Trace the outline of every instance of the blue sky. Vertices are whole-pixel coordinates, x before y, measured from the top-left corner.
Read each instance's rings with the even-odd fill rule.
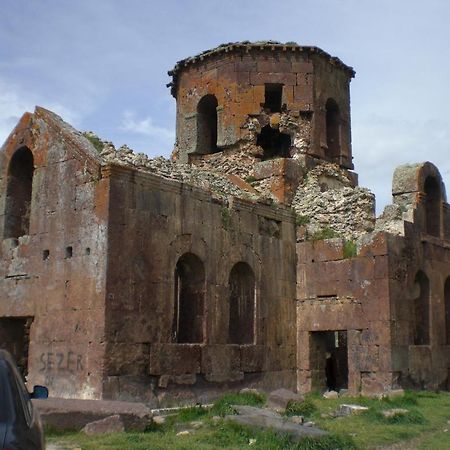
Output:
[[[394,168],[399,164],[430,160],[439,167],[446,183],[450,184],[450,3],[446,0],[292,0],[264,1],[134,0],[0,0],[0,141],[4,141],[24,111],[32,111],[36,104],[51,109],[80,130],[91,130],[118,146],[125,143],[135,150],[149,154],[169,156],[174,141],[175,119],[175,102],[165,84],[170,81],[167,72],[179,60],[225,42],[269,39],[318,46],[356,69],[356,78],[351,82],[354,168],[360,175],[360,184],[368,187],[377,194],[378,211],[390,200],[391,179]]]

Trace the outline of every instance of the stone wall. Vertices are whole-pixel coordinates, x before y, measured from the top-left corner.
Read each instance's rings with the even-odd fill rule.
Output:
[[[295,384],[296,351],[295,322],[295,233],[294,218],[290,210],[232,199],[226,204],[213,200],[206,191],[148,174],[139,173],[116,166],[104,168],[103,175],[109,177],[111,185],[106,322],[107,347],[105,369],[105,397],[119,399],[141,398],[151,402],[167,403],[177,398],[181,401],[207,397],[210,393],[241,385],[253,385],[266,388],[282,385],[293,388]],[[194,254],[204,266],[206,276],[202,341],[197,343],[178,343],[173,341],[172,326],[174,315],[175,269],[180,256]],[[229,343],[229,279],[231,270],[237,262],[246,262],[255,275],[255,336],[252,344],[238,345]]]
[[[343,239],[334,239],[312,242],[297,243],[297,318],[298,340],[298,389],[304,393],[314,388],[326,389],[325,385],[313,385],[321,367],[324,374],[325,355],[318,353],[315,344],[315,333],[345,331],[347,338],[348,368],[348,388],[351,393],[363,392],[368,394],[389,389],[395,381],[392,376],[390,348],[391,343],[387,235],[379,234],[370,245],[359,248],[358,255],[348,254]],[[319,356],[323,359],[322,367],[318,360]]]
[[[28,355],[28,381],[30,385],[41,384],[48,386],[52,396],[87,398],[100,398],[102,391],[102,366],[104,346],[104,315],[105,263],[108,211],[108,197],[107,180],[100,180],[100,160],[87,140],[49,111],[37,108],[34,114],[25,114],[0,152],[0,211],[4,212],[0,219],[0,233],[3,233],[9,161],[17,150],[26,147],[31,151],[34,161],[31,210],[29,214],[29,234],[15,238],[3,239],[0,248],[0,317],[32,320],[30,331]],[[17,321],[23,334],[23,322]]]

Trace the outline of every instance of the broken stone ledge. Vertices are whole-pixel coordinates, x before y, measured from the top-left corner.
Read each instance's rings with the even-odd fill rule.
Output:
[[[113,416],[118,415],[123,423],[125,431],[132,430],[143,431],[152,420],[152,411],[143,404],[139,403],[116,401],[50,398],[48,399],[34,399],[33,403],[39,412],[45,426],[50,426],[58,430],[75,430],[79,431],[89,423],[98,421]]]

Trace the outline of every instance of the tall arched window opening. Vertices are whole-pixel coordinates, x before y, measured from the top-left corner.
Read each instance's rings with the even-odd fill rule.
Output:
[[[418,296],[414,300],[414,345],[428,345],[430,341],[430,316],[429,318],[430,310],[429,306],[430,298],[430,293],[429,280],[423,271],[419,271],[415,278],[415,282],[417,289]]]
[[[340,113],[339,108],[335,100],[331,98],[329,98],[326,103],[326,131],[327,147],[328,149],[326,154],[327,158],[334,162],[339,162],[340,150]]]
[[[29,229],[32,194],[32,189],[34,169],[34,162],[32,153],[27,147],[22,147],[15,152],[12,157],[9,164],[7,178],[4,232],[4,238],[17,238],[21,236],[29,234]]]
[[[444,298],[445,318],[445,341],[446,345],[450,345],[450,277],[448,277],[445,283],[444,292]]]
[[[214,95],[209,94],[203,97],[202,97],[197,106],[197,145],[196,152],[202,154],[206,154],[213,153],[218,151],[217,144],[217,130],[218,126],[217,121],[217,111],[218,101]]]
[[[189,253],[185,253],[178,261],[175,270],[174,311],[172,330],[173,341],[180,343],[203,343],[204,313],[205,285],[205,272],[203,263],[196,255]]]
[[[230,273],[229,282],[229,343],[236,344],[250,344],[254,343],[255,329],[255,276],[250,266],[242,261],[234,265]]]
[[[440,236],[441,208],[441,191],[440,186],[437,180],[433,176],[428,176],[425,181],[424,185],[425,199],[426,227],[426,233],[436,237]]]

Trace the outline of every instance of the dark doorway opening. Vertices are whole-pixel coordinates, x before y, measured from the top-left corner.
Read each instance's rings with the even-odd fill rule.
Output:
[[[254,326],[255,322],[254,318],[255,310],[255,279],[254,274],[250,266],[242,261],[234,265],[230,273],[229,284],[229,290],[230,294],[229,301],[229,343],[236,344],[250,344],[254,343]]]
[[[30,337],[30,328],[33,321],[33,317],[8,317],[6,318],[0,318],[0,347],[9,351],[15,360],[24,378],[28,373],[28,356]]]
[[[340,113],[339,108],[335,100],[331,98],[329,98],[326,103],[326,127],[327,149],[326,157],[333,162],[339,162],[340,152]]]
[[[440,186],[436,178],[430,176],[426,178],[424,185],[425,197],[426,225],[426,233],[436,237],[440,237],[441,202],[441,191]]]
[[[265,84],[265,100],[264,107],[268,112],[273,113],[281,112],[282,106],[282,96],[283,84]]]
[[[187,253],[178,260],[175,271],[174,308],[174,314],[172,326],[172,338],[174,342],[183,343],[203,343],[204,308],[205,286],[205,272],[203,263],[195,254]]]
[[[264,151],[263,160],[272,159],[278,157],[286,158],[290,157],[290,153],[291,139],[290,135],[282,133],[277,129],[270,128],[270,125],[266,125],[261,131],[257,138],[257,145],[261,146]]]
[[[209,94],[203,97],[202,97],[197,106],[197,145],[196,152],[202,154],[214,153],[218,151],[217,142],[217,130],[218,126],[217,121],[217,111],[218,101],[214,95]]]
[[[445,314],[445,337],[446,335],[445,341],[446,345],[450,345],[450,277],[448,277],[445,283],[444,292]]]
[[[29,234],[29,228],[32,194],[32,188],[34,169],[34,164],[32,152],[26,147],[22,147],[15,152],[10,161],[8,170],[6,196],[4,234],[4,238],[17,238]]]
[[[429,324],[430,326],[429,311],[429,301],[430,293],[429,280],[425,273],[420,270],[416,275],[414,282],[417,288],[418,295],[414,300],[414,345],[428,345],[430,341]]]
[[[348,354],[347,331],[343,330],[337,330],[335,331],[311,332],[310,349],[310,361],[312,384],[313,390],[338,390],[348,388]]]

